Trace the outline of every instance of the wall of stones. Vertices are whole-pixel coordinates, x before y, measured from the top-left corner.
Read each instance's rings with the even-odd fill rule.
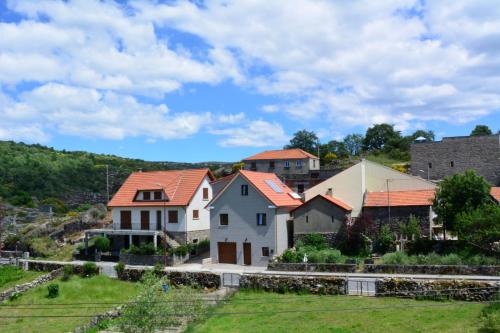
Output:
[[[315,294],[342,295],[346,293],[346,280],[342,278],[321,276],[320,277],[302,276],[259,275],[258,274],[246,274],[241,276],[240,281],[240,288],[269,291],[272,292],[305,292]]]
[[[399,225],[403,223],[407,223],[410,215],[414,215],[419,223],[422,236],[430,236],[430,210],[429,206],[405,206],[401,207],[391,207],[390,211],[391,217],[389,222],[389,211],[388,207],[367,207],[363,208],[363,212],[374,221],[377,230],[380,230],[381,225],[390,223],[389,224],[392,231],[399,231]]]
[[[422,280],[386,278],[388,279],[378,279],[375,283],[376,296],[382,297],[385,296],[394,296],[416,298],[446,298],[464,301],[486,301],[495,300],[500,290],[500,285],[498,282],[494,283],[475,281],[453,280]]]
[[[286,263],[270,262],[268,265],[268,271],[291,271],[314,272],[356,272],[357,264],[341,264],[319,263]]]
[[[53,280],[62,274],[63,270],[62,268],[57,268],[59,269],[54,270],[47,274],[41,276],[30,282],[25,283],[17,285],[0,293],[0,302],[9,299],[13,295],[17,293],[22,293],[47,282]]]
[[[389,265],[379,264],[375,265],[365,264],[363,270],[364,273],[378,273],[401,274],[420,274],[443,275],[477,275],[500,276],[500,266],[472,265]]]
[[[164,265],[165,261],[165,257],[162,255],[138,255],[132,254],[120,253],[119,260],[125,264],[130,265],[140,265],[153,266],[159,263]],[[167,256],[167,263],[166,261],[167,266],[177,266],[182,264],[187,261],[190,257],[189,253],[184,256],[170,255]]]
[[[221,277],[219,274],[203,272],[167,271],[162,274],[167,277],[173,285],[184,285],[197,286],[203,288],[216,289],[221,286]],[[131,268],[127,268],[120,274],[118,274],[119,279],[129,281],[139,281],[146,270],[142,269]]]
[[[445,138],[441,141],[433,142],[413,143],[411,146],[411,167],[410,172],[414,175],[426,178],[429,170],[430,179],[437,180],[456,173],[463,172],[468,169],[474,169],[479,174],[483,176],[493,185],[500,185],[500,135],[492,135],[488,136],[464,137],[455,137]],[[432,163],[432,168],[428,169],[428,163]],[[453,166],[450,164],[453,160]]]

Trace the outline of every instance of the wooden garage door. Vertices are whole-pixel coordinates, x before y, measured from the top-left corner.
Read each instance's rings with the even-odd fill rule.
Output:
[[[219,263],[237,264],[236,247],[236,243],[234,242],[218,242],[218,253]]]

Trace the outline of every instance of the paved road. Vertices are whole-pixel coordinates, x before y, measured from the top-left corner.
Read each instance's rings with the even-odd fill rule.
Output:
[[[245,266],[226,264],[205,264],[191,263],[173,267],[167,267],[166,271],[204,272],[210,272],[220,274],[225,273],[248,274],[264,274],[290,276],[325,276],[346,277],[352,279],[391,278],[402,278],[409,279],[430,280],[443,279],[487,281],[492,282],[500,282],[500,276],[463,275],[436,275],[414,274],[359,273],[339,273],[317,272],[296,272],[268,271],[267,267],[251,266]],[[95,262],[107,274],[114,274],[114,266],[117,264],[113,262]],[[78,261],[66,262],[56,261],[28,260],[29,261],[46,262],[64,264],[84,265],[85,261]],[[127,267],[134,268],[152,268],[152,266],[135,266],[127,265]],[[19,261],[24,261],[24,258]]]

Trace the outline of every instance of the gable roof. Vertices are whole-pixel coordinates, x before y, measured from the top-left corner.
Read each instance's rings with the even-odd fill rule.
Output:
[[[428,206],[432,205],[432,201],[435,195],[435,190],[409,190],[407,191],[391,191],[367,192],[365,198],[363,206],[366,207],[387,207],[390,205],[391,207],[402,206]]]
[[[146,206],[187,206],[197,190],[206,176],[213,180],[214,178],[209,169],[192,169],[188,170],[151,171],[147,172],[134,172],[127,178],[118,191],[113,197],[108,204],[109,207]],[[161,190],[164,189],[169,201],[134,201],[138,191],[145,190]]]
[[[246,158],[242,161],[262,160],[281,159],[295,159],[314,158],[318,158],[318,157],[305,151],[301,149],[286,149],[284,150],[268,150]]]
[[[328,202],[337,206],[347,212],[351,212],[352,211],[352,207],[350,205],[339,199],[331,196],[329,195],[324,195],[320,194],[305,202],[300,206],[294,209],[292,212],[308,204],[314,200],[318,199],[322,199],[327,201]]]
[[[491,187],[490,193],[493,198],[499,203],[500,203],[500,187]]]

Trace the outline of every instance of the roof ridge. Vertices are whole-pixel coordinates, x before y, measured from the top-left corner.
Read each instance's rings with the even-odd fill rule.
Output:
[[[172,194],[172,198],[176,196],[175,195],[184,176],[184,174],[182,173],[180,173],[180,177],[178,177],[176,186]]]

